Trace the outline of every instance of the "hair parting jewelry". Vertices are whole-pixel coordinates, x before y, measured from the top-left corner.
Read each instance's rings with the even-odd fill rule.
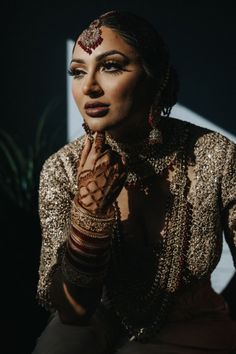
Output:
[[[119,12],[114,10],[106,13],[102,15],[97,19],[91,22],[87,29],[84,30],[79,37],[77,41],[78,45],[85,51],[90,55],[91,55],[92,51],[93,50],[102,43],[103,39],[101,35],[102,34],[101,27],[102,26],[101,19],[111,16]]]
[[[97,19],[92,22],[87,29],[84,30],[79,37],[77,42],[83,50],[87,52],[90,55],[92,53],[92,49],[96,49],[95,48],[102,43],[103,39],[101,36],[101,24],[99,19]]]

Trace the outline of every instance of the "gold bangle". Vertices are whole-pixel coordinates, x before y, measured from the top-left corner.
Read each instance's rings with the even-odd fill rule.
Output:
[[[103,221],[110,221],[114,220],[114,209],[112,206],[113,212],[113,213],[112,217],[104,216],[106,215],[102,216],[99,216],[95,214],[93,214],[91,213],[82,206],[81,205],[76,197],[76,195],[73,200],[74,203],[76,207],[78,207],[81,211],[83,213],[87,215],[91,215],[90,216],[95,218],[96,219]]]
[[[78,221],[72,220],[71,223],[72,226],[79,232],[88,237],[90,237],[94,239],[98,239],[105,240],[111,237],[109,236],[111,235],[105,235],[104,232],[98,233],[99,232],[94,232],[90,230],[87,230],[81,227],[82,226],[78,224]]]
[[[110,234],[112,231],[115,220],[115,218],[102,218],[91,214],[86,210],[79,205],[78,202],[73,201],[72,203],[71,216],[72,220],[76,220],[80,226],[83,229],[97,233]]]
[[[72,231],[71,232],[70,238],[75,242],[80,245],[83,246],[87,247],[87,248],[95,250],[106,249],[109,247],[110,242],[105,242],[99,243],[101,242],[91,243],[86,241],[80,238]]]
[[[87,253],[86,255],[82,252],[77,252],[77,250],[75,255],[75,250],[71,248],[72,249],[67,249],[67,259],[69,263],[70,261],[68,258],[68,254],[70,258],[71,259],[75,262],[93,268],[96,272],[96,267],[100,266],[98,267],[106,266],[110,258],[110,252],[105,252],[102,257],[102,259],[101,260],[101,256],[98,260],[97,257],[91,258],[93,257],[88,257]],[[79,266],[78,264],[78,268],[79,270]]]

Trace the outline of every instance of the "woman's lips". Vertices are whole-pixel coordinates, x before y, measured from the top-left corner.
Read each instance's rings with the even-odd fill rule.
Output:
[[[109,107],[107,106],[98,106],[96,107],[92,107],[85,109],[86,114],[91,117],[101,117],[105,116],[108,112],[109,111]]]

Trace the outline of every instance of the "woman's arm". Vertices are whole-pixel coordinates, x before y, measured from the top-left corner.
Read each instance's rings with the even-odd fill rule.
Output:
[[[66,247],[66,242],[70,234],[71,226],[71,205],[72,203],[69,179],[65,170],[64,163],[60,157],[55,154],[45,162],[40,175],[39,200],[39,211],[42,234],[42,244],[40,258],[39,277],[37,293],[37,297],[39,301],[45,308],[58,310],[60,317],[64,323],[78,323],[82,322],[95,311],[96,307],[100,300],[102,288],[101,285],[87,288],[79,285],[73,284],[62,275],[62,263],[64,258]]]
[[[64,323],[72,324],[83,323],[91,316],[96,309],[101,297],[103,280],[106,274],[110,253],[111,234],[114,221],[114,213],[112,204],[123,185],[126,176],[123,164],[119,156],[114,156],[110,150],[103,151],[104,136],[97,135],[93,144],[87,141],[82,152],[81,159],[78,165],[78,192],[72,197],[69,180],[63,161],[55,156],[50,158],[44,165],[40,178],[39,200],[41,225],[43,234],[43,240],[41,253],[40,276],[38,291],[38,297],[47,302],[53,307],[57,309],[61,318]]]
[[[77,182],[78,190],[72,202],[71,213],[71,223],[70,232],[67,238],[66,246],[62,264],[63,293],[76,314],[85,318],[89,318],[96,308],[101,295],[103,281],[107,272],[111,251],[111,237],[115,219],[114,208],[112,204],[122,188],[126,175],[124,166],[119,155],[115,154],[104,145],[105,137],[104,133],[94,133],[94,141],[87,138],[78,165],[78,171]],[[85,288],[78,291],[77,286]]]
[[[225,157],[225,164],[223,174],[221,190],[221,194],[223,210],[223,225],[225,238],[228,244],[231,251],[235,267],[236,269],[236,146],[233,142],[229,142],[227,153]]]

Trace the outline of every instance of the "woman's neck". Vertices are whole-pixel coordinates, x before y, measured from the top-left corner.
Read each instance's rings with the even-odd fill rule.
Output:
[[[114,130],[113,129],[108,131],[107,132],[111,138],[115,140],[117,143],[128,144],[133,145],[141,143],[146,139],[148,138],[151,129],[150,125],[141,126],[139,127],[128,129],[124,132],[124,130],[120,131],[119,128]]]

